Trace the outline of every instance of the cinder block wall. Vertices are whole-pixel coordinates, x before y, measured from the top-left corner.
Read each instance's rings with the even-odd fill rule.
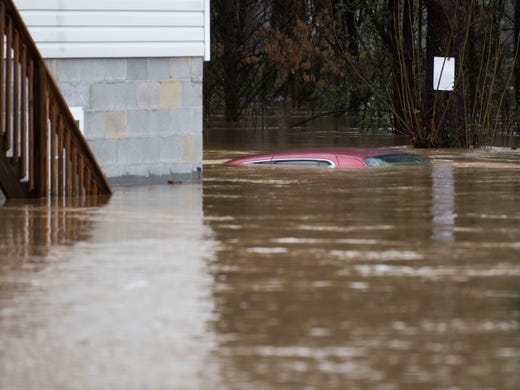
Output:
[[[48,65],[70,107],[82,107],[84,112],[84,133],[100,165],[113,185],[127,185],[165,182],[169,180],[200,180],[202,164],[202,79],[203,64],[202,58],[129,58],[125,59],[49,59]]]

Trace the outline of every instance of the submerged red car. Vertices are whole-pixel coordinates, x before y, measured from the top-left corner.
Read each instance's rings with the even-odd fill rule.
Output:
[[[317,148],[279,151],[257,154],[244,157],[239,157],[226,162],[235,165],[281,165],[312,166],[357,168],[408,165],[429,165],[429,161],[420,156],[393,149],[365,148],[333,147],[328,148]]]

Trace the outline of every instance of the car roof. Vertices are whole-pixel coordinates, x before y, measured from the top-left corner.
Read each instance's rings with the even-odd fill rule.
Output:
[[[252,155],[235,159],[236,161],[245,159],[249,160],[253,160],[277,158],[329,158],[333,156],[338,156],[353,157],[362,159],[364,158],[384,155],[389,154],[397,154],[404,153],[400,150],[391,149],[369,148],[341,147],[321,147],[319,148],[291,149],[287,150],[274,151]]]

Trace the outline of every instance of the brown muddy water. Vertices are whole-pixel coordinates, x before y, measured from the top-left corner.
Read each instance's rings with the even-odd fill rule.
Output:
[[[0,209],[0,389],[470,389],[520,389],[520,151],[507,148],[460,151],[416,151],[433,159],[431,167],[354,170],[269,167],[244,168],[222,165],[224,159],[265,148],[304,143],[287,136],[241,140],[226,148],[216,137],[207,140],[203,183],[117,189],[112,197],[83,204],[44,202],[6,202]],[[375,144],[392,144],[393,139],[378,139]]]

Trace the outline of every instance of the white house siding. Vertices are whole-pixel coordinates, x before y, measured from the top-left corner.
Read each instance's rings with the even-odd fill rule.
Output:
[[[22,0],[14,0],[44,58],[170,57],[204,57],[209,61],[209,0]]]
[[[209,59],[209,0],[14,0],[18,8],[70,107],[81,107],[84,112],[84,133],[99,162],[112,184],[134,184],[166,181],[170,179],[191,180],[199,178],[202,164],[202,79],[203,59]]]

